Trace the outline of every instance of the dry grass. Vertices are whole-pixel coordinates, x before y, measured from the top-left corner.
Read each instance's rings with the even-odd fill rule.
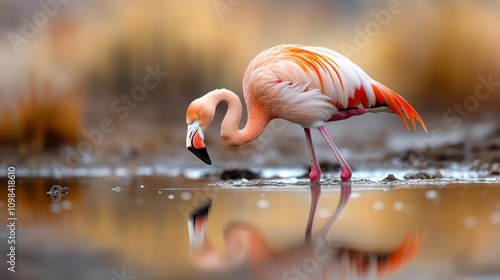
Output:
[[[42,88],[38,88],[32,85],[23,99],[19,100],[14,110],[7,108],[3,112],[0,124],[0,145],[9,146],[17,146],[19,153],[24,154],[33,151],[39,151],[43,149],[56,147],[62,144],[75,144],[80,138],[82,126],[84,104],[83,99],[84,96],[82,91],[63,92],[54,90],[48,81]]]

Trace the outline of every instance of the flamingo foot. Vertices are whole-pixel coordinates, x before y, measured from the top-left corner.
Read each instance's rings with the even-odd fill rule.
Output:
[[[320,166],[313,166],[309,175],[310,183],[318,183],[320,181],[321,177],[321,171],[319,167]]]
[[[349,166],[344,167],[346,168],[342,168],[340,177],[343,182],[347,182],[351,180],[352,172],[352,171]]]

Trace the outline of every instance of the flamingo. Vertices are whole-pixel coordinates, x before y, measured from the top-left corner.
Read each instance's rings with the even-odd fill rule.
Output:
[[[341,181],[350,181],[353,172],[323,125],[328,122],[342,120],[369,112],[389,112],[398,114],[409,132],[408,119],[416,131],[416,119],[427,132],[425,124],[413,107],[402,97],[387,87],[368,76],[361,68],[344,56],[328,48],[293,44],[285,44],[275,46],[261,52],[250,62],[244,74],[242,85],[248,113],[247,123],[243,129],[238,128],[242,115],[242,103],[235,93],[227,89],[216,89],[193,101],[189,106],[186,114],[187,130],[186,147],[206,164],[212,164],[204,140],[204,134],[213,120],[216,107],[220,102],[226,102],[228,107],[227,112],[221,124],[221,136],[229,146],[241,146],[257,138],[271,120],[278,118],[303,126],[310,157],[311,167],[309,178],[311,183],[318,183],[321,178],[321,170],[316,156],[310,129],[317,129],[321,134],[341,166]]]
[[[340,244],[332,244],[327,241],[328,233],[348,202],[351,192],[351,183],[342,183],[338,205],[330,220],[324,227],[321,235],[311,238],[310,228],[308,225],[309,234],[306,233],[306,242],[278,250],[270,246],[264,235],[254,226],[243,221],[232,222],[225,226],[223,232],[223,240],[226,249],[225,253],[220,254],[206,233],[212,201],[194,210],[190,215],[188,222],[189,245],[191,250],[191,256],[196,265],[205,269],[214,269],[233,272],[238,267],[245,267],[243,274],[239,278],[245,278],[249,274],[256,279],[365,279],[373,279],[377,276],[387,275],[395,272],[412,260],[422,247],[425,241],[426,231],[421,232],[417,230],[413,233],[408,231],[399,246],[388,252],[369,251]],[[291,268],[299,266],[308,258],[316,260],[317,269],[300,272]]]

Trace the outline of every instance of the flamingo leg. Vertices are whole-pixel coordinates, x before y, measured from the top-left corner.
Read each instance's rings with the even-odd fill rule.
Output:
[[[315,214],[317,207],[321,194],[321,186],[318,184],[312,184],[311,187],[311,203],[308,220],[305,233],[305,238],[307,241],[311,240],[313,223],[314,221]]]
[[[324,127],[325,126],[319,126],[318,129],[334,154],[340,164],[341,168],[341,180],[345,182],[350,181],[352,175],[352,171],[351,169],[343,157],[333,141]]]
[[[311,186],[311,203],[308,221],[306,228],[305,237],[306,241],[311,239],[312,228],[315,214],[317,206],[321,193],[321,188],[319,184],[318,184],[320,180],[321,176],[321,170],[317,159],[312,141],[311,133],[309,128],[304,128],[308,149],[310,156],[311,167],[311,171],[309,175]]]
[[[351,195],[351,187],[350,183],[342,183],[342,184],[340,188],[340,195],[338,204],[336,209],[332,217],[328,223],[324,228],[322,234],[323,239],[326,240],[327,235],[330,229],[333,225],[342,212],[348,201]]]
[[[308,149],[310,156],[311,167],[311,171],[309,175],[310,181],[312,183],[318,183],[321,177],[321,170],[315,154],[314,146],[313,146],[311,133],[309,128],[304,128],[304,130],[308,147]]]

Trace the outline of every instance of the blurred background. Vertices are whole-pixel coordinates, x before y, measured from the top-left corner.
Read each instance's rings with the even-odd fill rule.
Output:
[[[472,1],[407,1],[403,0],[381,1],[340,0],[322,1],[179,1],[146,0],[142,1],[15,1],[1,0],[0,8],[0,152],[4,158],[18,163],[33,160],[34,156],[49,152],[62,159],[73,149],[80,155],[74,166],[82,159],[104,158],[103,154],[119,154],[125,158],[159,152],[164,156],[172,156],[182,150],[185,134],[185,110],[192,100],[213,89],[225,87],[240,93],[242,76],[249,61],[261,51],[276,44],[295,43],[324,46],[341,52],[358,64],[370,75],[405,97],[421,114],[432,132],[432,127],[462,129],[461,121],[492,120],[499,103],[498,85],[481,87],[482,99],[475,96],[481,81],[500,81],[500,1],[492,0]],[[377,131],[399,122],[394,116],[377,117],[378,121],[357,120],[350,123],[363,129]],[[130,99],[131,94],[154,69],[162,74],[149,82],[156,86],[140,96],[140,100]],[[209,136],[209,145],[224,145],[218,137],[218,124],[212,128],[213,139]],[[111,128],[100,137],[97,131],[103,118]],[[293,127],[286,130],[298,135],[301,147],[305,152],[301,129]],[[340,146],[359,145],[359,137],[340,141]],[[91,141],[93,145],[76,146],[82,139]],[[189,157],[188,163],[199,163],[194,157]],[[403,131],[404,127],[397,123],[397,131]]]
[[[19,218],[19,267],[23,269],[14,279],[111,279],[123,267],[138,279],[176,279],[197,267],[190,254],[186,212],[206,202],[208,195],[199,195],[202,188],[221,179],[210,172],[238,167],[263,168],[260,178],[293,177],[280,185],[288,188],[273,190],[273,184],[244,191],[233,185],[212,196],[214,205],[208,236],[223,253],[223,231],[230,222],[246,222],[258,228],[275,250],[302,244],[310,203],[309,184],[293,185],[298,180],[307,180],[309,159],[301,127],[276,120],[259,139],[242,147],[228,148],[218,134],[226,106],[222,104],[205,140],[214,163],[208,173],[203,163],[185,149],[185,111],[191,101],[216,88],[228,88],[242,95],[241,79],[250,60],[263,50],[277,44],[296,43],[328,47],[346,55],[370,75],[408,100],[422,116],[430,132],[408,133],[398,117],[389,113],[357,117],[327,126],[329,131],[354,171],[354,179],[360,189],[332,233],[332,243],[388,251],[396,247],[408,232],[428,228],[428,240],[418,260],[400,274],[388,279],[428,279],[498,279],[500,198],[497,187],[500,165],[500,0],[376,0],[322,0],[318,1],[210,0],[173,1],[149,0],[51,0],[29,1],[0,0],[0,175],[6,179],[7,166],[15,166],[18,186],[16,195]],[[315,227],[316,235],[336,208],[338,166],[326,144],[314,133],[319,159],[328,178]],[[60,201],[53,201],[47,193],[54,184],[69,187],[69,194]],[[392,172],[400,179],[438,179],[424,182],[400,181],[401,188],[379,181]],[[7,212],[7,188],[0,188],[0,221]],[[449,179],[467,179],[448,188]],[[461,275],[488,275],[492,278],[465,278]],[[369,179],[374,186],[368,189],[362,185]],[[1,252],[6,252],[7,243],[0,241]],[[6,226],[0,234],[0,238],[7,238]],[[135,264],[145,271],[133,270]]]

